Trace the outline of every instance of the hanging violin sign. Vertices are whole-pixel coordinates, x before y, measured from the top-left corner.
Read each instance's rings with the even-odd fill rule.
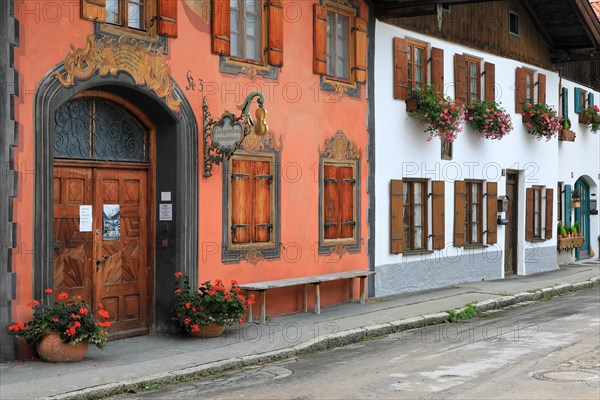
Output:
[[[250,132],[250,128],[254,126],[254,133],[258,136],[262,136],[267,132],[268,127],[265,121],[266,111],[263,107],[264,97],[261,92],[256,91],[249,94],[242,105],[238,106],[241,111],[241,116],[236,116],[229,111],[225,111],[218,120],[213,120],[210,112],[208,109],[208,102],[206,97],[204,97],[203,105],[204,119],[204,177],[212,176],[212,171],[213,165],[217,165],[229,159],[240,146],[244,139]],[[256,96],[259,108],[255,111],[256,121],[250,116],[250,106],[252,101]]]

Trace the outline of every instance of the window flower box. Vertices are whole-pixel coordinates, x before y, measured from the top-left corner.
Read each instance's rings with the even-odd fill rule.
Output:
[[[569,237],[559,238],[558,241],[558,250],[561,251],[566,251],[571,250],[577,248],[581,248],[585,242],[585,238],[580,236],[576,236],[578,237]]]
[[[414,112],[417,110],[418,106],[418,101],[416,97],[411,97],[406,100],[406,111],[409,112]]]
[[[593,122],[593,115],[589,114],[580,113],[579,116],[579,123],[589,125]]]
[[[575,132],[568,129],[559,129],[558,134],[558,140],[561,141],[567,141],[574,142],[576,137],[576,136]]]

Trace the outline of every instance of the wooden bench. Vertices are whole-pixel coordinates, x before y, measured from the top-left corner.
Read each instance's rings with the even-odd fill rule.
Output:
[[[281,288],[299,285],[303,285],[303,306],[304,312],[308,312],[308,284],[314,285],[314,298],[315,296],[314,312],[320,314],[321,310],[320,289],[320,283],[345,279],[349,279],[349,291],[351,301],[354,301],[354,278],[360,278],[360,303],[365,305],[366,281],[367,277],[375,274],[375,271],[366,271],[350,271],[335,273],[294,278],[242,284],[239,285],[240,289],[250,292],[259,292],[260,302],[260,324],[264,325],[266,321],[266,292],[268,289]],[[252,305],[248,305],[248,322],[253,322],[253,318]]]

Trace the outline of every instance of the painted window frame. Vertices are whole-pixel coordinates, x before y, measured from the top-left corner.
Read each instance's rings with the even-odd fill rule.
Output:
[[[429,180],[425,178],[402,178],[403,186],[404,200],[402,217],[403,221],[404,237],[404,252],[416,252],[429,250],[428,240],[429,236],[429,216],[430,212],[429,207]],[[414,185],[416,182],[422,186],[421,199],[421,224],[420,226],[422,230],[421,235],[421,247],[415,247],[415,237],[414,232],[415,228],[414,221],[414,209],[415,203],[412,201],[414,197]],[[406,227],[404,221],[408,215],[408,227]],[[409,208],[407,215],[407,204]]]
[[[585,90],[580,88],[579,93],[579,99],[575,99],[576,102],[578,102],[581,112],[582,113],[588,106],[588,91]]]
[[[466,105],[471,105],[476,101],[481,99],[481,65],[482,59],[465,54],[465,78],[466,100]],[[472,82],[476,82],[476,92],[472,94],[471,87]],[[475,76],[472,76],[471,69],[472,65],[476,66]]]
[[[430,44],[416,39],[406,38],[406,40],[408,51],[408,64],[407,68],[408,80],[408,92],[421,86],[426,86],[430,84],[429,77],[429,68],[430,64],[429,60],[430,56]],[[420,83],[415,80],[417,64],[416,63],[416,51],[420,49],[423,51],[423,79]]]
[[[346,79],[340,77],[327,74],[323,75],[323,79],[324,83],[335,84],[339,84],[351,88],[355,88],[357,84],[356,83],[352,72],[355,65],[355,49],[353,32],[353,28],[355,24],[354,20],[357,15],[357,10],[353,8],[337,3],[330,1],[323,4],[327,8],[328,17],[330,12],[342,15],[348,17],[348,37],[347,35],[348,43],[348,78]],[[329,49],[327,49],[327,58],[330,59]],[[329,69],[329,61],[327,64]]]
[[[280,159],[279,152],[275,151],[267,151],[255,153],[239,149],[223,166],[223,213],[222,217],[223,235],[222,262],[238,262],[243,258],[248,259],[249,252],[258,252],[262,258],[269,259],[279,258],[281,245],[280,216]],[[271,174],[273,178],[273,183],[271,189],[271,220],[272,228],[270,242],[245,243],[233,243],[232,236],[232,212],[233,208],[232,199],[233,192],[232,187],[232,161],[235,159],[263,161],[269,161],[271,165]]]
[[[483,180],[465,180],[465,245],[469,246],[476,245],[484,245],[483,239],[484,209],[484,193]],[[475,241],[473,239],[473,231],[472,227],[473,223],[477,223],[477,237]],[[473,187],[477,187],[477,202],[473,204]],[[474,205],[476,209],[476,215],[477,221],[472,221],[472,209]]]
[[[508,32],[510,36],[519,37],[520,37],[520,17],[518,13],[512,10],[508,10]],[[511,17],[514,17],[512,16],[516,17],[516,32],[512,31],[511,28]]]
[[[535,71],[524,67],[525,81],[525,103],[532,104],[536,104],[537,100],[535,94],[536,81],[535,80]],[[531,80],[528,83],[528,77]]]

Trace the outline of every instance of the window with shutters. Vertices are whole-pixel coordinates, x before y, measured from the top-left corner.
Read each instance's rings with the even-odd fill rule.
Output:
[[[407,54],[408,62],[407,72],[408,76],[408,91],[412,90],[428,84],[427,73],[428,47],[427,43],[411,40],[407,40],[408,52]]]
[[[211,0],[212,4],[211,23],[212,53],[220,55],[220,72],[236,74],[245,73],[255,73],[269,79],[277,79],[277,71],[274,67],[283,67],[283,5],[281,0]],[[252,72],[247,68],[247,64],[253,64]]]
[[[465,56],[466,84],[466,90],[467,104],[471,104],[477,100],[481,100],[481,83],[480,60],[469,56]]]
[[[313,72],[322,76],[321,83],[321,89],[332,91],[343,89],[346,94],[358,96],[357,83],[365,84],[367,79],[366,63],[367,49],[366,20],[358,16],[357,9],[332,1],[327,1],[322,5],[314,3],[313,48]]]
[[[237,151],[225,164],[223,181],[224,187],[225,211],[223,216],[224,220],[224,242],[223,261],[236,261],[247,256],[248,252],[253,252],[263,258],[274,258],[279,257],[279,217],[278,213],[279,195],[279,173],[276,153],[252,154],[242,150]]]
[[[575,100],[575,107],[579,114],[580,113],[588,107],[588,95],[587,91],[583,90],[584,89],[576,88],[580,90],[576,90],[575,93],[577,94],[577,98]]]
[[[427,180],[423,179],[403,179],[404,206],[403,211],[404,247],[407,250],[427,250],[428,227],[427,200],[428,195],[427,184]]]
[[[323,188],[322,194],[323,198],[322,205],[323,244],[326,246],[340,243],[347,244],[353,244],[357,242],[356,230],[357,226],[356,191],[356,164],[353,162],[339,162],[328,160],[323,161],[323,169],[322,174],[323,180],[322,184]]]
[[[526,189],[526,212],[525,239],[528,241],[535,241],[548,240],[552,238],[553,230],[555,222],[553,215],[554,203],[554,189],[543,186],[534,186]]]
[[[483,185],[482,181],[466,181],[465,184],[466,191],[465,212],[465,240],[466,244],[483,244],[483,217]]]
[[[360,176],[359,163],[360,152],[355,142],[349,141],[342,131],[337,131],[332,138],[326,139],[321,149],[319,164],[320,168],[319,177],[319,254],[328,254],[335,250],[339,255],[346,251],[360,251],[360,245]]]
[[[166,40],[162,37],[177,37],[177,0],[80,0],[82,18],[98,22],[100,31],[115,36],[123,35],[150,42],[164,42],[166,48]]]

